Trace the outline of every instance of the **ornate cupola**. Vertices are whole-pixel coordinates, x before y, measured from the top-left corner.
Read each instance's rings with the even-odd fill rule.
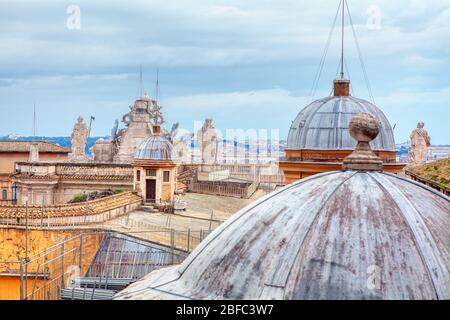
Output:
[[[279,167],[283,171],[286,184],[317,173],[340,169],[344,158],[350,154],[356,147],[356,142],[351,136],[349,129],[350,119],[357,113],[364,112],[372,114],[378,124],[379,132],[375,139],[370,142],[370,146],[375,154],[380,158],[384,165],[383,170],[393,173],[399,173],[405,165],[396,162],[396,152],[393,129],[384,113],[374,103],[351,95],[351,81],[344,76],[344,9],[346,5],[345,0],[342,0],[338,9],[342,8],[341,57],[340,62],[340,76],[333,81],[333,95],[315,100],[302,109],[292,122],[289,130],[285,152],[285,157],[280,160]]]

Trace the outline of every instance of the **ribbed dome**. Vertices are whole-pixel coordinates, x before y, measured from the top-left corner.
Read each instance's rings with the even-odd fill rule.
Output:
[[[170,141],[164,137],[160,135],[154,135],[142,142],[135,152],[134,159],[137,160],[173,160],[173,147]]]
[[[365,100],[349,96],[334,96],[317,100],[302,109],[293,122],[288,135],[287,146],[288,149],[345,150],[353,150],[357,142],[349,136],[348,128],[349,122],[353,115],[360,112],[367,112],[373,114],[380,122],[380,132],[377,138],[370,143],[373,150],[382,150],[395,151],[395,145],[392,127],[387,119],[381,110],[373,104]]]
[[[375,299],[450,299],[450,199],[425,186],[394,175],[378,172],[339,171],[320,174],[301,180],[266,196],[241,210],[223,224],[205,239],[181,265],[155,271],[117,295],[116,299]]]

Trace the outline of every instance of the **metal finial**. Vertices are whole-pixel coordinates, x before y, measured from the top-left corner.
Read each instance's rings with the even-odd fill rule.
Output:
[[[371,113],[358,113],[350,120],[349,129],[350,134],[354,139],[358,141],[356,148],[352,153],[343,160],[343,170],[370,171],[383,171],[383,162],[372,150],[369,143],[376,138],[379,132],[379,122]]]

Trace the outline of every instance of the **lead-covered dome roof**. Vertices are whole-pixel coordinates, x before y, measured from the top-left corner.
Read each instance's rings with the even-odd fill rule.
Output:
[[[379,121],[380,132],[377,138],[370,143],[373,150],[380,150],[395,151],[395,145],[392,127],[383,112],[375,105],[365,100],[350,96],[333,96],[314,101],[301,110],[293,122],[290,128],[287,141],[287,149],[340,150],[353,150],[356,145],[356,141],[351,138],[348,129],[350,120],[352,116],[360,112],[372,113]]]
[[[135,160],[173,160],[173,146],[171,142],[162,135],[152,135],[152,136],[143,141],[136,150],[134,157]]]
[[[425,186],[398,176],[380,172],[340,171],[320,174],[298,181],[264,197],[239,211],[208,236],[181,265],[154,271],[116,296],[116,299],[348,299],[450,299],[450,198]]]

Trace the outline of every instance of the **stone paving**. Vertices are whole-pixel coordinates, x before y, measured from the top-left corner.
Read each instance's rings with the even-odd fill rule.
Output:
[[[186,211],[176,211],[175,214],[159,213],[151,213],[139,210],[132,212],[125,216],[108,221],[104,225],[113,225],[117,227],[126,228],[122,231],[162,228],[170,228],[177,231],[196,230],[205,230],[214,229],[224,221],[239,210],[265,194],[264,191],[259,190],[249,199],[240,199],[236,198],[219,196],[191,193],[182,196],[182,200],[187,201],[187,207]]]

